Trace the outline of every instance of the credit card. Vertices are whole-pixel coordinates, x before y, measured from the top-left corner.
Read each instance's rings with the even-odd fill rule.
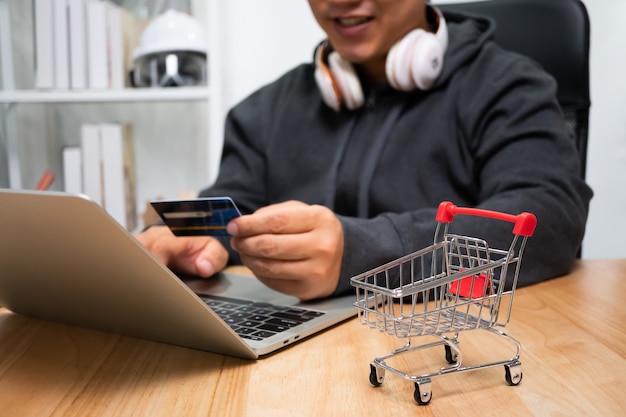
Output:
[[[241,215],[240,211],[230,197],[210,197],[185,200],[154,200],[150,201],[151,205],[159,215],[164,222],[176,236],[196,236],[200,235],[219,236],[227,236],[226,227],[230,220]]]

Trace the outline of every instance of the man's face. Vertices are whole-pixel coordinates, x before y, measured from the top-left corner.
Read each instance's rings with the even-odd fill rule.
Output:
[[[384,61],[389,50],[393,44],[412,29],[420,26],[425,25],[425,0],[308,0],[311,9],[318,23],[326,34],[331,45],[344,59],[356,64],[365,64],[377,61]]]

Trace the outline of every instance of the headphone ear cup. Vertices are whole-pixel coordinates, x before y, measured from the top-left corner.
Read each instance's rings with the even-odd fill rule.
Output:
[[[436,8],[430,8],[436,15],[438,28],[436,34],[419,29],[414,29],[397,42],[389,51],[386,62],[386,75],[389,82],[394,88],[403,91],[410,91],[416,88],[423,90],[431,88],[443,69],[444,54],[448,43],[448,35],[446,21],[440,10]]]
[[[347,109],[354,110],[362,106],[364,100],[364,96],[357,73],[351,63],[342,58],[337,52],[331,52],[328,57],[328,63],[332,76],[340,90]]]
[[[315,71],[315,79],[321,94],[322,98],[326,105],[330,107],[336,111],[340,111],[341,101],[340,92],[328,70],[325,66],[326,71],[318,67]]]
[[[423,34],[423,30],[417,29],[410,32],[399,41],[393,45],[388,54],[385,67],[387,79],[395,89],[403,91],[411,91],[417,87],[413,80],[411,72],[412,58],[418,38]]]
[[[425,90],[430,89],[440,74],[443,64],[443,51],[439,42],[433,34],[429,33],[424,33],[419,40],[419,46],[415,47],[410,68],[412,78],[418,89]]]
[[[330,70],[324,61],[324,45],[322,44],[315,50],[315,58],[316,68],[314,73],[316,82],[320,91],[322,98],[326,105],[339,112],[342,101],[342,95],[340,90],[332,75]]]

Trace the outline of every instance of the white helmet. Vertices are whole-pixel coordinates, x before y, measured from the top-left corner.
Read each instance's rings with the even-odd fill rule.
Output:
[[[206,84],[206,73],[207,51],[204,30],[198,21],[190,15],[170,9],[157,17],[146,27],[142,34],[139,45],[134,52],[134,65],[132,79],[134,87],[150,87]]]

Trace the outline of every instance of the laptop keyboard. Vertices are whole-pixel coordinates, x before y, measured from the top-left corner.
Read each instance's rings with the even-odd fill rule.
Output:
[[[323,312],[296,307],[270,304],[203,294],[199,295],[205,303],[228,324],[237,334],[243,338],[254,340],[262,340],[323,315]]]

